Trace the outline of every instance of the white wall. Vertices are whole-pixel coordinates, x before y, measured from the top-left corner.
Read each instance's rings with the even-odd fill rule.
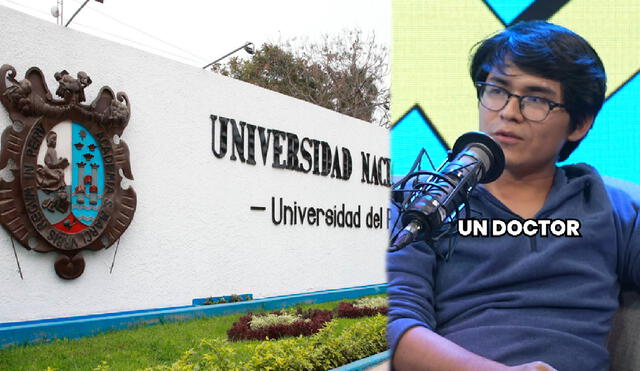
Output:
[[[128,94],[132,107],[132,116],[122,138],[129,144],[138,207],[132,223],[121,239],[112,275],[109,271],[116,247],[96,252],[83,252],[87,266],[82,276],[69,282],[58,278],[52,267],[57,253],[39,254],[17,245],[16,250],[24,278],[20,278],[9,236],[4,228],[0,232],[0,322],[5,322],[191,304],[192,298],[250,292],[259,297],[385,282],[384,253],[387,243],[387,229],[352,229],[321,226],[276,226],[271,222],[270,201],[272,195],[302,205],[328,208],[344,203],[352,207],[363,206],[363,219],[369,206],[387,207],[388,188],[360,183],[361,166],[360,151],[388,157],[388,133],[385,129],[267,90],[36,19],[0,6],[0,22],[3,32],[0,62],[15,66],[20,80],[28,68],[36,65],[44,72],[50,90],[54,92],[57,86],[52,74],[65,69],[74,75],[79,71],[87,71],[94,83],[84,91],[90,103],[104,84]],[[260,158],[256,166],[214,157],[211,150],[211,113],[328,142],[331,146],[349,147],[353,156],[353,175],[346,181],[263,166]],[[11,124],[7,112],[2,108],[0,112],[0,130]],[[268,206],[266,211],[249,211],[251,205]]]

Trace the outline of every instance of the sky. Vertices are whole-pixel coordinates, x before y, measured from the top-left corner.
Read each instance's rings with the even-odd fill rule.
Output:
[[[299,40],[319,41],[322,34],[336,35],[345,29],[360,28],[366,35],[375,32],[376,41],[390,49],[391,40],[391,0],[327,0],[319,1],[297,0],[243,0],[221,1],[191,0],[169,1],[135,0],[105,0],[102,4],[91,0],[73,20],[69,27],[76,30],[112,40],[191,65],[201,67],[250,41],[258,48],[264,43],[295,38]],[[51,15],[51,8],[59,4],[61,0],[0,0],[0,4],[51,22],[56,24],[56,18]],[[62,0],[65,24],[85,0]],[[241,57],[248,56],[243,50],[233,55]]]

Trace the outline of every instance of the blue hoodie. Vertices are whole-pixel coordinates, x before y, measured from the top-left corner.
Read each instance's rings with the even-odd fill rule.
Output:
[[[393,352],[401,336],[411,327],[424,326],[478,355],[512,366],[534,361],[544,361],[559,370],[606,370],[608,366],[607,338],[614,313],[618,307],[618,297],[621,284],[640,288],[640,203],[622,191],[604,184],[602,179],[592,167],[582,164],[557,168],[550,195],[534,219],[579,219],[581,237],[532,236],[470,237],[455,236],[453,240],[443,239],[430,247],[424,242],[416,242],[401,250],[387,255],[388,291],[390,302],[388,333],[389,343]],[[520,219],[482,186],[478,186],[470,195],[471,217],[503,220]],[[438,256],[445,253],[451,244],[455,249],[447,262]]]

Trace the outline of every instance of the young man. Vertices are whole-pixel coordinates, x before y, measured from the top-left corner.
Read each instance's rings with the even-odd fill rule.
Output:
[[[493,183],[478,186],[470,193],[469,202],[473,218],[493,220],[580,220],[579,237],[556,236],[539,232],[532,236],[458,237],[430,242],[419,241],[387,256],[390,306],[388,336],[393,353],[392,365],[399,370],[606,370],[608,366],[607,340],[621,285],[640,287],[640,203],[621,191],[606,185],[594,169],[585,164],[557,167],[556,162],[566,159],[588,132],[604,101],[606,78],[601,60],[585,39],[562,27],[541,21],[519,23],[482,42],[476,50],[471,66],[471,77],[478,91],[479,127],[499,143],[507,160],[503,174]],[[452,242],[455,251],[446,262],[442,257]]]

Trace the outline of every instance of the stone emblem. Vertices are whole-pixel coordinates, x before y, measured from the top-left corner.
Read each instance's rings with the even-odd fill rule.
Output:
[[[120,138],[129,121],[131,104],[123,91],[116,94],[108,87],[102,87],[91,104],[84,104],[85,98],[84,89],[93,82],[85,72],[78,72],[75,78],[64,70],[53,75],[59,85],[55,93],[60,99],[53,98],[40,69],[33,67],[27,71],[23,80],[17,81],[14,67],[5,64],[0,69],[0,100],[9,114],[13,124],[5,129],[0,140],[0,169],[4,169],[0,181],[0,222],[9,233],[25,247],[42,253],[55,252],[59,254],[54,264],[56,274],[65,279],[75,279],[83,273],[85,266],[82,249],[97,250],[109,247],[120,238],[131,222],[136,208],[136,195],[132,187],[122,188],[123,178],[133,179],[127,144]]]

